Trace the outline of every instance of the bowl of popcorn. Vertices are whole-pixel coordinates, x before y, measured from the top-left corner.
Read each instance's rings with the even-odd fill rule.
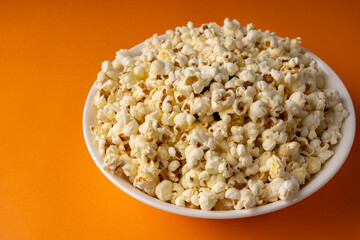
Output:
[[[351,148],[355,132],[355,113],[350,96],[344,85],[331,68],[315,55],[301,47],[301,39],[279,38],[273,32],[255,29],[253,24],[242,26],[235,20],[225,19],[223,26],[212,23],[204,24],[196,29],[190,21],[186,26],[167,31],[165,35],[152,37],[131,49],[117,51],[115,60],[103,62],[96,81],[91,90],[86,101],[83,118],[83,130],[87,146],[92,157],[99,168],[116,186],[131,196],[153,207],[181,215],[204,218],[239,218],[268,213],[291,205],[309,196],[328,182],[343,164]]]

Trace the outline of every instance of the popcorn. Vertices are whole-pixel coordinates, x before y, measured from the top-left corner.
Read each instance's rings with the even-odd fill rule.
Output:
[[[172,182],[171,182],[167,180],[162,180],[156,187],[155,192],[157,197],[162,201],[169,201],[171,199],[172,193]]]
[[[195,195],[197,195],[198,192],[192,189],[189,189],[185,190],[182,194],[182,196],[185,202],[191,202],[191,198]]]
[[[227,90],[220,88],[222,89],[216,89],[212,92],[211,105],[212,109],[215,111],[220,111],[226,106],[228,106],[232,104],[234,100],[234,92],[231,90],[225,91]]]
[[[190,200],[193,205],[195,206],[199,206],[200,204],[200,196],[197,194],[196,194],[192,196]]]
[[[296,104],[297,104],[297,106],[301,109],[303,109],[306,102],[306,98],[304,94],[301,92],[294,92],[289,98],[289,100]]]
[[[227,198],[233,200],[239,200],[241,196],[240,191],[235,188],[230,188],[226,191],[225,196]]]
[[[231,35],[238,36],[242,37],[243,35],[243,34],[240,28],[240,23],[236,20],[230,21],[227,17],[224,22],[224,35],[226,36]]]
[[[125,86],[126,86],[127,89],[132,89],[135,85],[137,83],[136,81],[136,77],[132,72],[128,72],[130,73],[125,74],[120,78],[120,82]]]
[[[146,165],[145,163],[141,163],[137,171],[137,175],[135,178],[133,183],[135,187],[136,187],[143,190],[147,193],[152,196],[155,195],[155,188],[159,181],[159,179],[158,175],[160,171],[153,164],[149,165]]]
[[[259,172],[259,165],[256,163],[252,163],[246,167],[245,171],[245,175],[247,176],[254,175]]]
[[[168,169],[170,172],[173,172],[181,166],[179,165],[181,165],[179,161],[175,160],[173,161],[169,164]]]
[[[225,192],[227,188],[227,184],[223,182],[220,182],[216,183],[216,184],[212,186],[211,191],[215,193],[217,195],[217,199],[219,200],[224,199],[225,195]]]
[[[191,170],[187,172],[180,178],[180,182],[182,186],[186,189],[197,187],[199,186],[200,182],[199,176],[200,172],[197,170],[191,169]]]
[[[181,129],[185,129],[187,125],[187,123],[186,119],[187,113],[183,112],[184,113],[178,113],[174,118],[174,122],[177,127]]]
[[[240,195],[241,195],[240,199],[238,203],[235,207],[235,209],[239,209],[243,208],[247,209],[255,206],[256,202],[254,194],[248,189],[245,188],[240,191]]]
[[[164,75],[165,73],[164,69],[165,65],[164,62],[157,60],[156,60],[152,62],[150,68],[150,74],[151,74],[155,76],[160,75]]]
[[[260,166],[260,171],[263,172],[269,172],[270,178],[274,179],[277,178],[283,178],[285,175],[285,161],[282,160],[276,156],[273,155],[267,160],[265,165],[261,167]]]
[[[245,167],[249,166],[252,162],[252,157],[246,149],[244,145],[242,144],[238,144],[236,148],[234,147],[231,148],[230,151],[233,156],[239,160],[239,165],[240,163],[241,167]]]
[[[285,180],[281,178],[277,178],[273,180],[268,184],[267,184],[266,188],[268,195],[267,193],[266,200],[269,202],[274,202],[278,200],[279,196],[279,191],[283,184],[284,184]]]
[[[234,63],[229,62],[225,64],[225,67],[228,75],[231,76],[235,75],[235,74],[238,70],[239,69],[237,65]]]
[[[265,104],[262,100],[258,100],[251,105],[249,113],[249,117],[250,117],[252,121],[257,122],[257,120],[263,117],[268,113],[268,109],[267,109]]]
[[[301,185],[305,184],[306,177],[307,177],[309,173],[308,174],[307,168],[307,164],[303,164],[301,165],[298,163],[291,162],[293,163],[289,163],[293,165],[292,170],[291,169],[290,173],[297,181],[299,185]]]
[[[103,165],[105,167],[103,168],[110,169],[113,171],[115,170],[117,166],[121,165],[121,159],[119,155],[119,151],[116,145],[110,145],[106,150],[106,156],[104,157],[104,161]]]
[[[321,149],[317,155],[318,158],[320,159],[321,163],[322,164],[331,157],[334,153],[333,151],[326,149]]]
[[[321,161],[318,157],[308,156],[309,157],[305,157],[306,161],[307,165],[308,163],[307,169],[308,173],[313,174],[318,173],[316,172],[320,171],[321,167]]]
[[[104,61],[102,64],[101,68],[104,73],[105,71],[105,73],[110,71],[113,70],[113,66],[111,62],[109,61]]]
[[[175,201],[175,205],[181,207],[185,207],[185,201],[183,196],[180,196],[176,198]]]
[[[309,114],[302,120],[301,125],[302,126],[308,129],[312,129],[315,130],[319,126],[321,119],[322,121],[323,113],[320,111],[314,111]]]
[[[94,98],[94,105],[97,110],[97,125],[91,127],[103,160],[103,167],[114,174],[126,176],[135,187],[154,197],[181,207],[187,207],[205,210],[221,210],[246,209],[280,200],[290,201],[309,178],[321,170],[322,166],[334,153],[332,147],[342,138],[341,127],[349,113],[342,104],[338,90],[324,89],[325,81],[310,54],[302,52],[300,38],[278,40],[273,32],[257,30],[253,25],[241,26],[238,21],[225,19],[223,28],[214,23],[204,24],[197,30],[190,21],[186,26],[167,31],[167,39],[163,40],[156,35],[146,40],[139,56],[133,56],[126,50],[117,51],[115,61],[103,61],[95,85],[98,90]]]
[[[195,167],[198,163],[199,160],[201,160],[204,154],[203,150],[199,148],[197,148],[191,145],[189,145],[185,150],[185,156],[188,166],[191,168]]]
[[[233,170],[230,166],[230,164],[224,161],[225,162],[221,162],[218,166],[218,170],[220,174],[226,178],[228,178],[233,174]]]
[[[275,147],[277,143],[277,141],[275,140],[277,136],[276,135],[271,129],[267,129],[262,133],[262,137],[263,141],[262,146],[265,151],[272,151]]]
[[[173,189],[171,198],[170,202],[171,200],[171,203],[175,204],[176,199],[180,196],[181,196],[184,191],[184,189],[181,185],[177,183],[173,183]]]
[[[279,189],[279,198],[282,200],[291,200],[295,195],[298,191],[299,190],[299,186],[298,182],[297,182],[293,180],[288,180],[283,183],[283,184]]]
[[[214,174],[209,177],[211,178],[206,181],[206,186],[209,188],[211,188],[216,184],[220,182],[225,182],[225,177],[224,177],[220,174]]]
[[[242,39],[242,40],[245,45],[250,45],[248,44],[253,43],[255,42],[261,37],[261,33],[259,31],[255,30],[250,30],[247,34],[247,36]]]
[[[241,71],[238,76],[241,81],[245,83],[253,83],[255,80],[255,73],[251,70],[243,70],[245,71]]]
[[[265,188],[264,190],[265,185],[264,184],[261,180],[256,180],[250,179],[248,183],[249,188],[254,195],[255,196],[262,198],[263,198],[266,193]]]
[[[339,92],[337,90],[331,89],[325,89],[324,92],[326,99],[326,106],[327,108],[331,108],[335,106],[339,101],[340,99]]]
[[[292,159],[297,154],[300,147],[300,144],[297,142],[291,142],[289,143],[285,143],[281,145],[280,146],[278,152],[279,156],[287,160],[288,159]]]
[[[208,211],[212,209],[214,206],[217,200],[217,198],[216,194],[210,191],[204,191],[199,194],[199,204],[201,209],[204,210]]]

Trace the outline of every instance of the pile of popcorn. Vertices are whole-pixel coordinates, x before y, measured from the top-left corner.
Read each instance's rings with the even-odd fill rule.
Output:
[[[304,53],[300,45],[301,39],[277,38],[274,33],[255,29],[253,23],[243,27],[235,20],[225,19],[223,28],[215,23],[204,24],[197,30],[190,21],[186,26],[167,31],[167,39],[160,39],[155,35],[146,41],[140,56],[133,56],[126,50],[118,51],[114,62],[104,61],[96,82],[97,92],[94,102],[97,109],[98,125],[91,128],[99,147],[105,169],[121,176],[126,176],[133,185],[150,195],[179,206],[205,210],[227,210],[249,208],[281,200],[288,200],[295,196],[301,186],[311,178],[333,154],[332,145],[337,144],[341,136],[340,129],[344,120],[348,115],[342,104],[337,90],[324,89],[324,80],[309,53]]]

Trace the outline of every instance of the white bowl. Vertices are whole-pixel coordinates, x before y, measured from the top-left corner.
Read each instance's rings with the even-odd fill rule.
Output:
[[[323,72],[325,79],[327,88],[337,89],[340,93],[344,107],[349,111],[349,117],[345,120],[341,130],[343,137],[334,149],[335,153],[332,158],[327,161],[323,166],[320,172],[313,176],[311,180],[301,189],[294,199],[290,201],[279,201],[250,209],[240,210],[218,211],[205,211],[196,209],[184,208],[165,202],[159,200],[146,194],[134,187],[127,179],[105,171],[102,166],[102,158],[98,150],[97,144],[90,130],[90,125],[97,125],[96,114],[96,109],[93,104],[93,100],[97,90],[94,83],[89,93],[85,105],[83,116],[83,130],[86,144],[91,155],[97,166],[105,176],[119,188],[131,196],[142,202],[154,207],[165,211],[187,216],[193,217],[215,219],[222,219],[241,218],[263,214],[275,211],[289,206],[309,196],[318,190],[328,182],[333,177],[343,164],[349,153],[354,139],[355,131],[355,112],[351,98],[345,86],[333,70],[324,62],[319,58],[310,52],[304,49],[311,54],[318,64],[319,70]],[[142,43],[129,50],[129,53],[134,56],[139,55],[144,44]],[[166,38],[166,34],[159,37]]]

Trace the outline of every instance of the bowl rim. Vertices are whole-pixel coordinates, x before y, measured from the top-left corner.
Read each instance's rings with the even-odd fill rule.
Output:
[[[294,199],[287,201],[278,201],[249,209],[221,211],[206,211],[198,209],[194,209],[179,207],[170,203],[164,202],[143,192],[136,188],[126,179],[120,177],[105,170],[102,166],[102,157],[99,155],[97,147],[94,147],[95,140],[90,130],[91,108],[94,108],[93,104],[93,99],[97,90],[94,82],[86,99],[83,113],[83,132],[87,148],[93,160],[102,173],[114,184],[123,191],[134,198],[148,205],[168,212],[191,217],[211,219],[225,219],[242,218],[264,214],[279,210],[292,205],[310,196],[321,188],[333,178],[345,161],[352,147],[355,135],[356,123],[355,111],[351,97],[344,84],[334,71],[322,60],[314,54],[306,49],[301,48],[306,52],[310,53],[312,58],[317,62],[319,70],[322,65],[321,70],[326,70],[329,76],[334,78],[334,82],[338,85],[343,104],[350,114],[345,120],[342,127],[341,132],[343,132],[345,123],[349,133],[343,137],[335,147],[338,148],[341,146],[341,151],[337,151],[322,167],[319,173],[323,172],[324,168],[330,164],[328,164],[336,155],[337,162],[332,161],[332,168],[328,169],[328,174],[316,179],[312,179],[317,177],[318,173],[307,183],[303,186]],[[129,50],[130,54],[134,55],[134,53],[139,52],[144,45],[144,41]],[[158,37],[163,40],[168,36],[165,34]]]

